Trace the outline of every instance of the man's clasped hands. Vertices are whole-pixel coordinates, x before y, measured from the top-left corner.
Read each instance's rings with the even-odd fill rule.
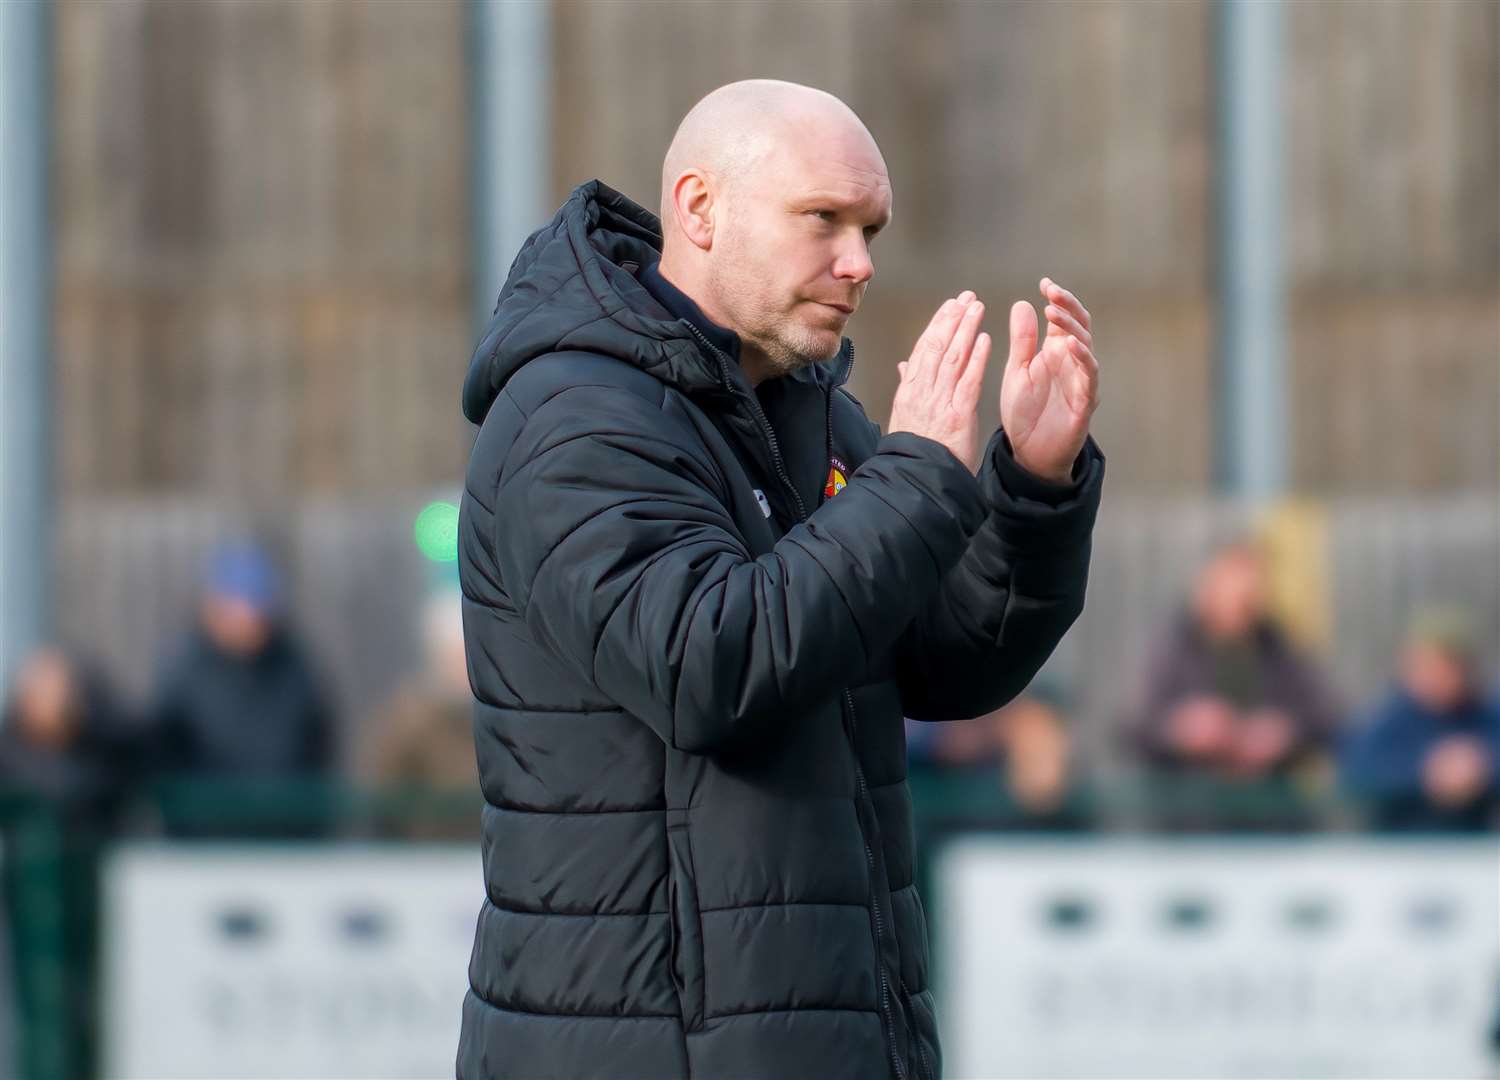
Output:
[[[1074,294],[1046,277],[1039,284],[1045,301],[1046,335],[1038,349],[1038,325],[1033,307],[1018,300],[1010,310],[1009,353],[1000,390],[999,416],[1017,462],[1037,477],[1058,484],[1070,483],[1072,466],[1085,441],[1090,418],[1099,405],[1099,365],[1094,355],[1090,314]],[[898,364],[901,380],[894,397],[888,431],[914,433],[942,443],[974,473],[979,471],[978,399],[992,346],[990,334],[980,331],[986,305],[967,289],[938,309],[907,360]]]

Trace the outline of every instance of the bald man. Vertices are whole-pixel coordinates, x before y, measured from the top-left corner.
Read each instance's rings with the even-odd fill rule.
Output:
[[[1105,460],[1086,428],[1099,399],[1088,312],[1070,292],[1043,278],[1048,329],[1039,349],[1033,308],[1013,306],[998,429],[980,451],[975,410],[992,341],[981,329],[985,306],[967,289],[944,302],[909,351],[883,436],[844,387],[855,355],[842,331],[874,274],[870,245],[892,217],[891,181],[875,140],[842,101],[806,87],[757,79],[716,89],[685,117],[664,159],[660,218],[597,180],[584,184],[518,254],[463,386],[464,414],[478,425],[460,516],[460,569],[484,813],[485,898],[478,919],[456,1068],[460,1078],[937,1078],[942,1072],[923,909],[916,887],[903,717],[942,722],[983,716],[1026,685],[1081,610]]]

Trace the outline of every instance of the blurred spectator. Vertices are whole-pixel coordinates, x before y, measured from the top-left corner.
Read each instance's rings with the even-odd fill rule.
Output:
[[[1492,822],[1500,797],[1500,702],[1485,699],[1477,670],[1474,633],[1466,617],[1456,611],[1431,609],[1414,619],[1401,651],[1398,680],[1362,723],[1350,731],[1341,751],[1342,775],[1350,791],[1370,802],[1374,827],[1391,831],[1478,831]]]
[[[1051,702],[1039,696],[1022,696],[1000,710],[998,715],[1005,752],[1006,782],[1012,797],[1029,818],[1050,821],[1063,810],[1071,784],[1073,746],[1063,718]]]
[[[925,795],[924,810],[952,822],[965,821],[1015,828],[1057,830],[1084,828],[1088,823],[1078,782],[1073,742],[1067,728],[1059,692],[1044,680],[1035,681],[1021,696],[990,714],[969,721],[929,724],[908,721],[910,760],[917,790]]]
[[[1310,823],[1292,779],[1321,760],[1338,722],[1332,692],[1310,658],[1301,654],[1267,612],[1264,556],[1252,541],[1240,540],[1220,547],[1200,571],[1189,605],[1173,621],[1148,662],[1143,700],[1124,728],[1151,772],[1150,808],[1157,826],[1170,829],[1301,828]]]
[[[424,666],[399,689],[378,717],[365,770],[369,779],[383,786],[409,789],[418,795],[451,796],[478,791],[477,761],[473,731],[473,704],[464,645],[460,596],[457,588],[445,586],[434,591],[425,605],[422,625]],[[429,811],[399,829],[405,836],[467,838],[478,834],[478,817],[468,799],[450,813],[435,799]]]
[[[89,1076],[93,1075],[99,849],[113,823],[128,780],[118,753],[124,727],[115,699],[99,673],[58,647],[46,647],[31,655],[20,667],[6,703],[0,738],[0,792],[3,796],[4,859],[0,860],[17,1019],[19,1061],[15,1063],[23,1075]]]
[[[273,832],[281,836],[315,832],[321,804],[313,781],[327,774],[332,758],[332,719],[327,698],[300,643],[281,614],[279,577],[266,552],[251,543],[220,546],[211,558],[194,626],[161,679],[153,717],[158,770],[172,778],[198,781],[170,789],[162,807],[169,833],[179,836]],[[236,810],[236,801],[243,820],[224,827],[207,819]],[[280,823],[250,821],[266,808],[261,801],[285,820]]]
[[[4,709],[4,726],[0,730],[0,787],[9,795],[44,802],[69,826],[101,830],[109,826],[130,779],[119,757],[128,726],[102,675],[59,647],[45,647],[32,654],[20,667]]]

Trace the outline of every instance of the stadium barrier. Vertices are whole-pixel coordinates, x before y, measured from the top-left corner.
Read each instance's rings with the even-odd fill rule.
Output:
[[[1386,840],[1331,833],[1163,838],[1086,831],[1088,822],[1118,820],[1140,789],[1080,788],[1071,796],[1077,815],[1038,823],[1011,800],[992,772],[913,775],[922,881],[950,1076],[1483,1076],[1500,953],[1495,838]],[[162,784],[132,827],[149,832],[157,820],[187,827],[194,840],[89,837],[68,828],[47,805],[11,796],[0,798],[12,959],[18,1074],[29,1080],[72,1080],[77,1077],[388,1076],[449,1074],[474,922],[482,898],[477,795],[312,782],[244,785],[214,780]],[[1285,816],[1286,790],[1239,791],[1247,813]],[[1329,798],[1315,817],[1351,820],[1355,808]]]

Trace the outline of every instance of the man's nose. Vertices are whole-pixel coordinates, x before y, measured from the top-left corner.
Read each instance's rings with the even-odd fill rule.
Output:
[[[845,249],[840,255],[834,266],[834,273],[837,278],[861,285],[869,281],[873,276],[874,269],[868,246],[861,237],[854,245]]]

